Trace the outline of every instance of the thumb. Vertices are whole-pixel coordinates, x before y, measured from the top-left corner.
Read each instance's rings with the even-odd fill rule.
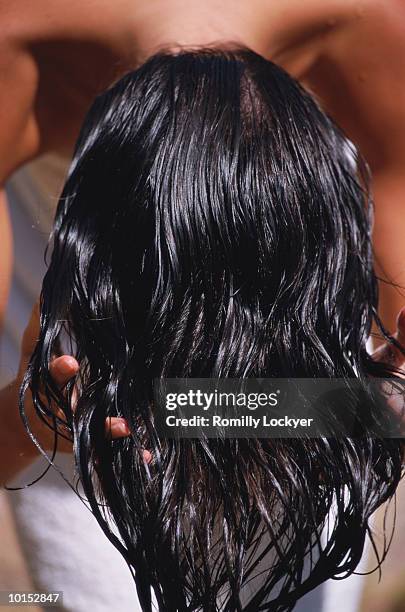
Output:
[[[402,371],[405,367],[405,355],[399,348],[390,342],[386,342],[375,351],[372,356],[375,361],[387,363],[396,368]],[[405,306],[399,313],[397,319],[397,328],[395,333],[393,336],[394,340],[405,350]]]
[[[405,348],[405,307],[403,307],[399,313],[397,319],[397,332],[395,336],[397,340],[402,347]]]

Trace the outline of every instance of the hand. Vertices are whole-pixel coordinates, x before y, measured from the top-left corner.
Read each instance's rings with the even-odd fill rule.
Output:
[[[62,390],[71,379],[75,377],[79,370],[79,365],[74,357],[68,355],[63,355],[52,360],[49,369],[53,380],[61,390]],[[106,435],[110,435],[114,439],[129,436],[130,434],[130,430],[125,419],[118,417],[111,417],[106,419]],[[60,410],[57,412],[59,417],[64,418],[63,414]]]
[[[374,361],[387,363],[402,371],[403,369],[403,374],[398,374],[401,378],[405,378],[405,355],[396,347],[393,344],[385,343],[376,350],[372,355]],[[396,332],[393,336],[401,346],[405,348],[405,306],[399,313],[397,319],[397,328]]]
[[[33,309],[29,323],[24,333],[21,350],[21,358],[18,375],[14,385],[19,389],[31,355],[34,349],[39,333],[39,304],[37,303]],[[63,355],[53,359],[49,367],[50,374],[61,391],[71,379],[75,377],[79,370],[79,364],[73,356]],[[25,408],[33,432],[44,449],[52,450],[54,442],[54,433],[34,415],[35,410],[28,392],[27,394]],[[129,436],[131,432],[125,419],[118,417],[108,417],[105,423],[106,435],[115,439]],[[71,452],[73,444],[60,436],[58,443],[58,450],[65,452]],[[143,454],[145,462],[151,461],[151,453],[144,449]],[[64,420],[63,412],[55,406],[54,414]]]
[[[390,343],[386,343],[378,348],[371,357],[376,361],[386,363],[401,371],[396,374],[400,378],[405,378],[405,356],[397,347]],[[390,383],[383,383],[383,390],[386,389],[386,393],[387,403],[391,410],[399,417],[401,434],[405,436],[404,397],[402,391],[397,392]],[[405,350],[405,306],[399,313],[397,319],[397,330],[393,337]]]

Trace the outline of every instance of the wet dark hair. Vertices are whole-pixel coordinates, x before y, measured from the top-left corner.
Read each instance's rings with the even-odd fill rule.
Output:
[[[152,380],[163,377],[338,377],[365,380],[371,375],[387,376],[387,367],[373,362],[365,349],[378,303],[370,240],[372,207],[367,187],[367,170],[351,144],[306,91],[281,68],[248,50],[208,50],[158,53],[98,97],[87,115],[57,212],[49,267],[42,286],[40,338],[27,371],[23,392],[30,386],[39,416],[53,414],[40,389],[59,401],[74,441],[74,453],[82,486],[100,526],[132,568],[143,611],[151,610],[151,588],[161,611],[189,610],[226,611],[290,610],[301,596],[330,577],[352,574],[361,559],[372,513],[393,495],[401,476],[401,441],[378,438],[171,440],[160,438],[153,423]],[[51,381],[48,365],[63,335],[73,338],[72,352],[80,363],[76,414]],[[105,435],[105,419],[110,416],[125,416],[132,433],[127,439],[111,440]],[[141,448],[148,447],[154,459],[146,464]],[[337,516],[328,530],[331,508]]]

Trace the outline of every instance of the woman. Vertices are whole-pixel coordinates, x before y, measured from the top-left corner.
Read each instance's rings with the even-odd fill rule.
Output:
[[[346,28],[347,41],[351,41],[351,36],[359,35],[358,34],[363,31],[361,26],[354,28],[350,28],[351,20],[351,16],[357,17],[349,12],[345,15],[339,12],[339,7],[334,7],[336,11],[335,15],[339,17],[335,23],[332,22],[328,23],[326,17],[329,17],[329,15],[321,14],[320,23],[311,22],[311,28],[313,32],[315,25],[321,25],[332,28],[331,29],[336,36],[325,35],[321,36],[318,31],[318,36],[315,36],[312,41],[311,49],[309,49],[307,53],[303,53],[303,46],[305,50],[305,45],[302,46],[302,37],[304,36],[307,24],[308,23],[304,20],[301,21],[302,28],[299,33],[301,36],[301,41],[300,39],[301,46],[297,45],[295,48],[295,53],[298,54],[299,53],[300,58],[304,58],[306,56],[308,63],[305,69],[309,73],[312,71],[308,68],[314,68],[314,65],[322,59],[322,55],[328,48],[331,50],[331,54],[334,59],[339,58],[339,51],[342,51],[339,48],[340,38],[342,30],[343,24]],[[35,118],[32,122],[33,117],[29,116],[27,122],[21,121],[20,122],[16,121],[20,128],[23,123],[25,126],[24,137],[18,140],[20,142],[25,142],[26,140],[27,145],[30,144],[32,149],[35,149],[36,144],[35,139]],[[378,7],[370,6],[370,15],[363,16],[360,14],[357,15],[358,19],[357,20],[363,27],[366,31],[369,27],[372,31],[373,22],[376,26],[378,19],[377,20],[378,11]],[[142,40],[143,33],[146,31],[144,27],[146,23],[152,23],[153,19],[150,18],[153,17],[153,13],[148,14],[148,10],[146,10],[145,13],[140,13],[135,15],[139,34],[139,39]],[[195,32],[193,32],[193,23],[197,23],[197,20],[201,17],[198,10],[191,9],[188,15],[190,19],[189,27],[187,31],[188,35],[190,36],[194,35],[194,40],[190,41],[194,44],[196,44],[201,41],[198,41],[195,38]],[[35,46],[35,55],[40,61],[41,55],[43,56],[47,43],[43,39],[44,37],[39,36],[41,42],[37,45],[33,41],[33,49]],[[231,36],[232,29],[232,25],[236,24],[229,23],[232,19],[228,20],[227,27],[228,29],[225,28],[220,38],[229,39],[235,38],[235,36]],[[168,40],[170,43],[170,34],[174,31],[170,32],[170,27],[168,31],[164,32],[162,39],[158,44],[167,44]],[[235,10],[235,14],[233,15],[238,22],[240,26],[245,18],[246,19],[247,14],[238,14]],[[27,69],[27,74],[30,73],[32,77],[32,73],[28,70],[29,66],[26,65],[30,63],[28,60],[27,64],[17,62],[19,67],[24,71],[24,65]],[[292,15],[290,15],[289,27],[290,31],[292,31],[296,34],[298,33],[294,31],[294,20],[291,20]],[[109,19],[108,27],[113,30],[116,23],[113,19]],[[264,17],[263,11],[260,12],[260,7],[257,7],[257,14],[262,22]],[[207,35],[210,40],[202,40],[201,42],[211,42],[212,38],[212,33],[208,31]],[[256,25],[256,33],[258,34],[261,29],[261,25],[257,20]],[[18,36],[13,38],[13,32],[11,32],[10,40],[13,40],[14,43],[18,40]],[[251,47],[261,50],[260,45],[254,44],[250,44]],[[8,163],[12,165],[14,163],[19,163],[11,160],[9,155]],[[249,36],[247,32],[246,40],[242,40],[248,44],[249,44]],[[274,19],[271,26],[275,28],[273,31],[278,31],[275,27],[275,21]],[[11,16],[10,23],[13,27],[12,10],[11,12]],[[86,28],[91,29],[91,24],[86,23]],[[281,56],[282,54],[281,50],[283,46],[280,42],[280,48],[279,50]],[[78,102],[76,98],[76,109],[78,109],[80,105],[79,106]],[[279,24],[281,25],[283,21],[280,15],[279,16],[280,19]],[[139,60],[142,56],[142,52],[137,56]],[[296,15],[302,16],[298,10]],[[353,57],[351,57],[352,63],[351,69],[353,67]],[[178,37],[176,41],[183,42]],[[26,155],[29,147],[28,146],[25,150]],[[97,45],[97,40],[94,44],[95,49]],[[374,22],[372,18],[370,22],[370,16],[376,20]],[[64,24],[64,28],[66,24],[66,19],[64,19]],[[249,26],[251,26],[253,22],[249,21]],[[24,81],[27,85],[28,78]],[[113,53],[111,53],[111,49],[107,50],[113,55]],[[337,66],[340,63],[336,60]],[[252,5],[250,5],[250,9],[253,9]],[[76,32],[76,33],[80,31],[80,27]],[[325,40],[327,40],[326,47],[325,46]],[[71,96],[71,100],[76,96]],[[173,22],[171,22],[171,26],[173,27]],[[46,87],[46,78],[44,82]],[[18,43],[15,47],[19,47]],[[275,57],[278,53],[274,53]],[[122,69],[126,71],[126,67]],[[292,7],[293,10],[297,7]],[[109,15],[110,18],[114,15]],[[365,20],[368,23],[364,24]],[[106,52],[105,47],[103,52]],[[62,52],[61,58],[63,55],[63,49]],[[156,6],[152,8],[155,10]],[[152,26],[152,33],[154,29]],[[321,66],[322,68],[322,62],[320,62]],[[105,66],[104,64],[103,69],[104,71]],[[319,75],[322,71],[320,69]],[[275,41],[276,35],[273,40]],[[62,137],[61,133],[58,134]],[[235,7],[233,4],[233,10]],[[273,17],[277,17],[274,14]],[[293,43],[291,46],[294,47]],[[245,32],[247,29],[245,27]],[[114,29],[114,34],[116,33]],[[314,83],[316,80],[314,78]],[[37,116],[39,117],[41,113]],[[243,10],[240,12],[243,13]],[[342,18],[342,21],[339,19]],[[52,24],[55,25],[55,22]],[[148,52],[145,54],[148,55]],[[25,55],[23,54],[26,60]],[[100,55],[97,57],[100,58]],[[242,28],[240,31],[242,32]],[[157,35],[155,31],[156,37]],[[332,13],[333,16],[333,10]],[[53,90],[52,93],[53,96]]]
[[[346,138],[310,97],[284,70],[252,51],[231,45],[155,54],[97,98],[85,119],[56,215],[49,266],[42,288],[40,333],[22,388],[30,387],[37,413],[50,420],[54,416],[52,397],[62,412],[52,426],[73,436],[76,463],[85,494],[102,529],[132,568],[142,609],[152,610],[152,591],[160,610],[291,610],[302,596],[329,578],[353,573],[361,559],[373,512],[393,495],[401,477],[402,441],[372,437],[367,421],[385,423],[389,406],[375,406],[370,396],[361,405],[359,426],[367,438],[276,440],[170,440],[159,434],[153,380],[164,378],[268,378],[303,377],[355,379],[366,391],[370,376],[391,376],[393,368],[370,359],[365,346],[378,305],[371,256],[369,199],[364,168]],[[72,394],[66,400],[53,381],[49,360],[67,340],[80,367]],[[109,418],[124,418],[131,433],[120,442],[105,438],[105,424]],[[141,447],[149,448],[153,461],[146,461]],[[335,505],[336,517],[329,523]]]

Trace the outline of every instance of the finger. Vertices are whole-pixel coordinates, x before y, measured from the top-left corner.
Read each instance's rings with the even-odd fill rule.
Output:
[[[111,435],[113,439],[119,438],[126,437],[130,435],[130,430],[128,426],[127,422],[124,418],[118,417],[108,417],[106,420],[106,433]]]
[[[53,359],[49,366],[49,372],[55,384],[61,389],[65,386],[67,382],[77,374],[79,366],[76,360],[72,357],[68,355],[63,355],[63,356]],[[60,406],[54,401],[49,399],[41,384],[40,390],[40,394],[44,401],[51,409],[55,417],[59,418],[61,421],[65,422],[66,418],[64,413]]]
[[[79,365],[76,359],[68,355],[64,355],[53,360],[50,365],[50,373],[54,381],[59,387],[63,387],[66,383],[76,375],[79,369]],[[130,430],[126,420],[121,417],[110,417],[106,419],[105,429],[106,427],[106,434],[110,435],[114,439],[126,437],[130,435]],[[143,454],[144,460],[148,463],[151,461],[152,457],[151,453],[144,449]],[[75,406],[75,390],[73,390],[73,395],[72,402]]]
[[[397,319],[397,331],[396,338],[400,344],[404,347],[405,347],[405,307],[403,307],[399,313]],[[404,359],[405,361],[405,356]]]
[[[59,388],[63,388],[69,380],[73,378],[77,373],[79,369],[79,365],[75,358],[66,354],[55,359],[50,363],[49,370],[52,378]]]
[[[387,342],[380,347],[372,354],[372,358],[376,361],[381,362],[385,362],[398,369],[405,369],[405,356],[394,344]],[[401,346],[405,348],[405,306],[399,313],[397,319],[397,327],[396,332],[393,337]]]
[[[121,417],[108,417],[106,420],[106,433],[112,437],[113,439],[117,439],[129,436],[130,434],[130,430],[126,420]],[[147,450],[143,448],[142,455],[143,453],[143,458],[146,463],[150,463],[152,459],[152,454]]]
[[[143,456],[144,460],[146,463],[150,463],[152,459],[152,454],[147,450],[143,450]]]
[[[398,347],[391,344],[388,349],[389,355],[388,362],[396,368],[402,371],[405,367],[405,356],[401,350]],[[400,344],[403,349],[405,349],[405,308],[402,308],[398,315],[396,325],[397,323],[397,329],[394,335],[395,340]]]

